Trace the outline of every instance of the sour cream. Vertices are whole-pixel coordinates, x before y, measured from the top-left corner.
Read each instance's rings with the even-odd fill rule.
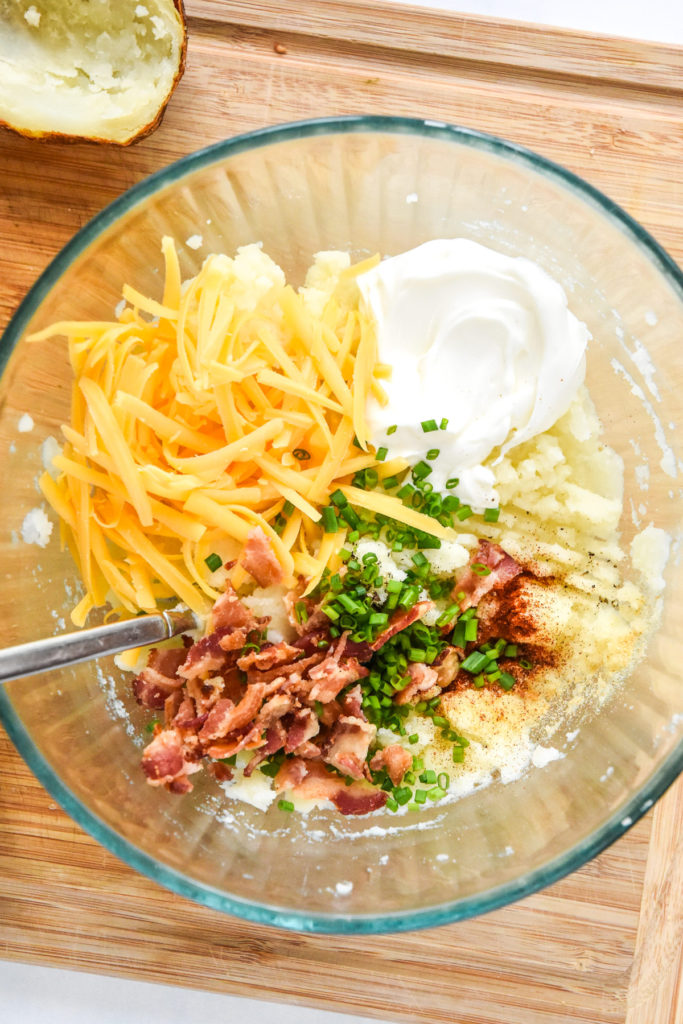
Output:
[[[458,477],[459,485],[450,491],[477,511],[498,505],[491,464],[508,450],[550,428],[566,412],[585,376],[585,346],[591,336],[585,325],[568,310],[565,290],[534,262],[521,257],[509,257],[468,239],[433,240],[384,262],[357,278],[364,309],[376,321],[379,360],[392,366],[391,379],[383,384],[390,400],[384,408],[372,398],[366,409],[371,443],[388,449],[389,457],[402,456],[413,465],[422,460],[433,468],[428,478],[435,491],[446,491],[446,482]],[[434,420],[442,429],[425,432],[421,423]]]

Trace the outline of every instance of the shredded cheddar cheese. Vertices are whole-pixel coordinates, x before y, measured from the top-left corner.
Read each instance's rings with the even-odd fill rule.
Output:
[[[354,275],[374,264],[377,258],[342,271],[337,288],[325,293],[307,287],[298,292],[286,283],[282,272],[257,246],[246,246],[232,259],[223,255],[210,256],[197,276],[183,285],[174,242],[164,237],[165,284],[158,302],[127,283],[122,290],[127,304],[117,321],[61,322],[31,337],[34,342],[65,334],[75,378],[70,424],[63,425],[65,445],[54,463],[60,474],[56,482],[46,473],[40,481],[44,496],[62,520],[62,542],[70,546],[87,591],[71,616],[81,626],[90,610],[109,601],[116,610],[153,610],[160,600],[177,597],[199,614],[205,614],[218,596],[204,559],[216,550],[225,561],[236,560],[253,527],[262,528],[290,586],[303,574],[311,591],[327,566],[336,566],[346,533],[324,534],[320,515],[334,489],[349,484],[353,472],[376,463],[368,445],[365,408],[369,394],[381,401],[388,367],[377,364],[374,324],[360,310]],[[389,499],[362,494],[360,505],[384,510]],[[235,585],[249,578],[237,560],[231,572]],[[420,518],[416,512],[391,507],[406,522]],[[285,527],[273,528],[287,502]]]

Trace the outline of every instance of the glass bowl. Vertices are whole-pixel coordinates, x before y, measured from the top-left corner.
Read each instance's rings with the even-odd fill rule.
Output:
[[[0,354],[6,364],[0,385],[0,561],[3,581],[0,602],[4,642],[19,643],[62,629],[80,590],[74,566],[55,538],[44,550],[20,541],[24,514],[40,502],[41,443],[69,417],[71,376],[63,341],[30,345],[23,335],[61,319],[110,319],[124,282],[159,296],[162,234],[177,238],[184,275],[197,272],[205,255],[258,240],[296,283],[317,250],[344,249],[356,256],[399,253],[434,237],[466,236],[502,251],[534,259],[564,285],[575,312],[593,333],[588,362],[588,384],[605,428],[605,439],[625,460],[624,541],[634,533],[634,521],[657,524],[678,539],[682,504],[677,474],[683,369],[683,277],[657,243],[610,200],[560,167],[500,139],[431,121],[351,117],[280,126],[232,139],[178,161],[130,190],[81,229],[35,284],[7,328]],[[643,661],[608,706],[584,720],[563,746],[564,757],[505,786],[499,781],[459,801],[412,816],[345,819],[325,810],[303,817],[231,803],[215,781],[204,777],[191,796],[180,798],[146,786],[139,767],[145,717],[129,696],[129,683],[109,659],[9,684],[0,693],[0,715],[13,741],[36,775],[76,821],[129,865],[183,895],[244,918],[298,930],[368,933],[432,926],[491,910],[543,887],[585,863],[623,833],[661,795],[683,767],[680,630],[683,574],[673,556],[667,568],[661,624]],[[17,433],[18,419],[27,411],[36,423],[31,433]],[[203,240],[197,251],[183,243],[196,234]],[[649,486],[643,491],[643,463],[649,463]]]

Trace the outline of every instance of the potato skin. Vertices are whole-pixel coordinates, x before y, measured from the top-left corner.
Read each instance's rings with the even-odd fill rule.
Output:
[[[155,118],[127,140],[121,141],[99,137],[47,131],[36,131],[29,129],[17,128],[10,123],[0,119],[0,129],[4,129],[25,138],[41,142],[91,143],[101,145],[109,145],[125,148],[143,140],[155,131],[161,124],[168,104],[185,71],[187,50],[187,25],[184,4],[184,0],[173,0],[174,6],[179,16],[182,30],[181,50],[178,68],[168,93],[161,105]]]

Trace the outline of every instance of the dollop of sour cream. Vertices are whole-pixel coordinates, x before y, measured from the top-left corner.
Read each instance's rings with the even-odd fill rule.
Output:
[[[568,310],[565,290],[539,266],[526,258],[506,256],[469,239],[434,240],[385,261],[357,278],[363,308],[376,322],[379,361],[392,367],[391,379],[383,383],[389,400],[384,408],[373,398],[366,409],[371,442],[377,448],[386,447],[390,457],[402,456],[412,465],[424,460],[433,468],[428,478],[435,491],[445,492],[447,483],[457,477],[459,484],[448,489],[476,511],[498,505],[491,463],[511,448],[550,428],[568,408],[585,376],[585,347],[591,336],[586,326]],[[422,424],[435,421],[439,429],[424,431]]]

